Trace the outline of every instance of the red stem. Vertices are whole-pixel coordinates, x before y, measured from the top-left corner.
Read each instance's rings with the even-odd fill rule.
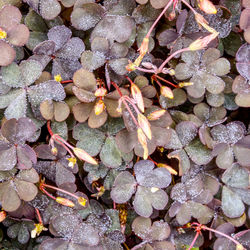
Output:
[[[51,136],[51,138],[54,134],[52,131],[50,124],[50,121],[47,121],[47,127],[48,131]]]
[[[73,83],[73,80],[64,80],[66,81],[62,81],[59,83],[64,84],[69,83]]]
[[[191,244],[188,249],[189,250],[191,250],[195,243],[200,233],[201,232],[197,231],[195,236]]]
[[[41,216],[39,211],[36,207],[35,210],[38,217],[38,220],[41,225],[43,224]]]
[[[56,200],[56,198],[49,193],[42,187],[40,187],[40,190],[46,194],[48,196],[54,200]]]
[[[115,87],[118,92],[121,98],[123,95],[120,89],[115,82],[111,81],[111,84]]]
[[[155,77],[159,79],[172,86],[176,88],[179,88],[179,86],[174,84],[171,82],[157,75],[152,76]]]

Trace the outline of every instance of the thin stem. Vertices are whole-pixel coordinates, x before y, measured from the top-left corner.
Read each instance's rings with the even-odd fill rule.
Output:
[[[184,0],[181,0],[185,5],[189,7],[194,14],[198,14],[197,13],[194,9],[189,3]]]
[[[180,53],[185,52],[190,50],[188,47],[186,48],[181,49],[177,51],[176,51],[167,58],[161,65],[158,69],[157,72],[160,73],[161,73],[166,64],[175,56]]]
[[[200,233],[201,232],[197,231],[195,236],[193,240],[188,249],[189,250],[191,250],[195,243]]]
[[[133,247],[131,250],[135,250],[139,248],[148,243],[148,241],[144,241],[139,244]]]
[[[36,207],[35,210],[38,217],[38,220],[41,225],[43,224],[41,216],[39,211]]]
[[[133,114],[131,110],[126,101],[122,99],[123,104],[124,104],[126,108],[130,114],[130,115],[132,118],[137,127],[139,127],[138,123]],[[119,94],[121,98],[122,98],[124,97],[120,89],[115,82],[111,82],[111,84],[115,87]]]
[[[165,7],[161,13],[158,17],[154,22],[150,29],[149,30],[146,36],[146,38],[149,38],[150,35],[158,22],[170,6],[172,4],[173,0],[170,0],[169,2]]]
[[[158,79],[163,81],[168,84],[176,88],[179,88],[179,86],[174,84],[171,82],[157,75],[152,76],[157,78],[158,78]]]
[[[42,187],[39,189],[52,199],[55,200],[57,199],[49,193],[43,188]]]
[[[62,81],[59,83],[64,84],[69,83],[73,83],[73,80],[64,80],[66,81]]]
[[[137,71],[138,70],[142,72],[149,73],[155,73],[155,71],[153,70],[143,68],[139,67],[135,67]]]
[[[148,159],[154,163],[155,165],[159,164],[153,160],[149,155],[148,158]]]
[[[79,197],[78,196],[71,193],[67,191],[53,186],[46,184],[42,184],[43,187],[45,187],[49,188],[62,192],[75,198],[75,199],[79,199]]]
[[[241,245],[241,243],[237,241],[237,240],[226,234],[224,234],[224,233],[213,229],[205,226],[203,224],[202,229],[203,229],[213,232],[225,237],[233,242],[237,245]]]
[[[250,231],[250,229],[249,229],[242,231],[237,233],[237,234],[234,235],[235,238],[238,238],[242,236],[248,232]]]
[[[123,96],[122,99],[123,99],[132,105],[135,110],[137,113],[138,115],[140,112],[136,105],[135,106],[135,102],[134,104],[128,96]]]
[[[53,137],[55,140],[56,141],[63,147],[65,148],[72,158],[75,158],[74,154],[73,154],[69,148],[66,146],[68,146],[72,149],[74,148],[59,136],[56,134],[54,134]]]
[[[50,125],[50,121],[47,121],[47,128],[50,135],[52,137],[54,134],[52,130]]]

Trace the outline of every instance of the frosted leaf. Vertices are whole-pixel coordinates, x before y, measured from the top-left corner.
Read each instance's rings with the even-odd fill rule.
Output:
[[[77,103],[77,104],[73,106],[72,111],[74,115],[75,120],[81,123],[85,122],[88,119],[91,112],[94,106],[94,104],[92,103]]]
[[[34,10],[30,9],[28,14],[26,16],[24,20],[25,24],[30,30],[40,32],[47,32],[47,28],[46,24],[41,16],[37,14]]]
[[[209,163],[212,159],[211,151],[201,143],[199,139],[194,139],[189,145],[185,147],[185,150],[192,161],[199,165],[203,165]]]
[[[52,75],[55,76],[59,74],[60,74],[63,80],[71,79],[73,76],[74,72],[75,72],[82,67],[81,66],[80,62],[76,59],[74,58],[66,60],[68,59],[65,59],[57,58],[53,60]]]
[[[249,176],[247,170],[243,168],[238,164],[235,163],[228,169],[223,173],[222,177],[222,181],[227,185],[231,187],[238,188],[247,188],[249,184]]]
[[[74,85],[85,90],[93,92],[96,90],[96,82],[95,75],[91,72],[82,68],[75,72],[73,77]]]
[[[220,78],[216,76],[214,76],[210,74],[204,73],[202,76],[203,82],[204,80],[204,85],[205,85],[207,90],[211,93],[214,94],[218,94],[222,92],[224,90],[225,86],[225,82]]]
[[[226,127],[228,131],[228,134],[230,139],[230,143],[234,144],[239,141],[239,140],[243,138],[245,132],[243,127],[239,123],[235,122],[231,122],[227,124]]]
[[[137,24],[140,24],[156,20],[157,18],[160,14],[161,10],[159,10],[152,8],[152,6],[148,1],[148,3],[144,5],[140,5],[135,8],[132,14],[132,16],[135,20]]]
[[[117,0],[114,2],[115,1],[110,1],[104,2],[104,6],[107,10],[108,8],[108,14],[113,15],[131,15],[132,13],[132,12],[136,6],[135,1],[133,0],[121,0],[117,1]]]
[[[206,224],[210,222],[214,215],[213,210],[212,210],[205,205],[202,205],[202,204],[190,201],[188,201],[188,206],[190,207],[191,211],[192,217],[196,218],[201,224]]]
[[[56,46],[55,42],[53,41],[46,40],[46,41],[40,43],[33,49],[33,53],[37,55],[50,55],[54,54],[55,50],[55,46]]]
[[[100,158],[104,165],[110,168],[116,168],[120,166],[122,164],[121,153],[117,146],[113,137],[108,137],[106,140],[104,145],[100,153]]]
[[[102,66],[103,66],[106,61],[106,58],[103,53],[98,52],[94,52],[87,50],[82,53],[81,59],[81,63],[84,69],[85,69],[91,72]]]
[[[234,160],[234,158],[233,151],[231,147],[227,145],[225,145],[225,148],[220,152],[216,158],[216,164],[219,168],[223,169],[227,169],[231,167]]]
[[[41,115],[42,115],[44,119],[48,120],[52,120],[54,115],[54,108],[53,101],[51,100],[47,100],[43,101],[40,105],[40,109]]]
[[[0,169],[2,171],[7,171],[13,169],[17,162],[16,153],[16,149],[13,145],[12,147],[8,148],[5,149],[0,151],[0,158],[1,162]]]
[[[105,107],[106,105],[106,110],[109,115],[114,118],[121,117],[121,114],[117,111],[118,105],[118,101],[116,100],[111,99],[107,98],[105,98],[104,101]]]
[[[172,99],[167,98],[161,95],[160,98],[160,103],[162,107],[166,109],[169,108],[181,105],[186,102],[187,98],[187,96],[184,90],[177,88],[173,90],[173,92],[174,98]]]
[[[127,72],[126,67],[128,63],[128,59],[126,58],[120,58],[118,59],[114,59],[109,61],[109,64],[112,70],[119,75],[125,75]]]
[[[88,176],[87,177],[90,184],[91,184],[96,181],[100,178],[104,178],[107,174],[109,170],[108,168],[101,163],[98,165],[93,165],[86,162],[84,164],[84,171],[88,172]]]
[[[24,83],[23,82],[22,77],[19,66],[14,62],[13,63],[5,67],[3,67],[1,68],[2,78],[3,83],[9,86],[14,88],[18,87],[22,87]]]
[[[224,104],[225,100],[225,98],[224,93],[216,94],[212,94],[208,92],[206,94],[207,103],[211,106],[214,107],[219,107]]]
[[[244,213],[245,209],[245,207],[242,201],[238,195],[225,186],[223,186],[222,195],[222,209],[225,215],[230,218],[235,218],[239,217]]]
[[[128,47],[126,45],[115,42],[111,47],[110,50],[110,56],[113,58],[117,58],[126,57],[126,56],[128,53]]]
[[[189,80],[194,84],[192,85],[187,87],[187,92],[191,97],[195,98],[199,98],[203,96],[205,92],[205,87],[206,87],[204,83],[205,83],[204,80],[203,75],[195,75]],[[222,92],[224,88],[225,83],[223,86],[223,89],[219,92]],[[220,78],[218,79],[224,83],[223,80],[221,80]],[[213,87],[212,85],[211,88]]]
[[[92,156],[96,156],[100,151],[104,142],[105,138],[106,138],[104,134],[100,131],[96,129],[91,129],[93,128],[88,127],[86,123],[82,123],[75,126],[73,130],[73,136],[74,138],[79,140],[77,144],[77,147],[79,147],[83,149]]]
[[[67,124],[64,120],[64,122],[54,122],[51,124],[51,128],[54,134],[59,134],[63,139],[67,140],[68,136],[68,131]]]
[[[209,64],[214,62],[215,61],[220,58],[220,51],[218,49],[214,48],[208,48],[204,53],[202,56],[202,61],[205,65],[209,65]]]
[[[222,76],[228,74],[230,71],[230,67],[231,69],[230,63],[227,59],[223,58],[220,58],[216,60],[207,65],[206,69],[209,70],[207,71],[218,76]]]
[[[193,111],[196,116],[202,121],[206,121],[209,117],[210,110],[209,106],[205,103],[201,102],[203,103],[200,103],[194,106]]]
[[[74,94],[81,102],[90,103],[94,101],[95,101],[96,97],[92,92],[73,86],[72,89]],[[91,108],[91,106],[88,107]],[[87,111],[86,113],[88,113]]]
[[[41,0],[39,4],[40,9],[40,13],[43,18],[49,20],[53,19],[57,16],[58,16],[61,11],[61,7],[57,0]]]
[[[159,34],[157,38],[160,46],[166,46],[171,43],[175,41],[178,37],[178,36],[177,32],[173,29],[167,29],[165,30],[160,33]]]
[[[36,165],[34,165],[35,170],[40,174],[42,174],[46,178],[54,182],[55,182],[56,178],[56,169],[55,164],[51,164],[51,162],[49,161],[38,161]]]
[[[184,63],[180,63],[176,66],[175,71],[175,77],[179,80],[184,80],[188,79],[192,77],[193,73],[188,64]]]
[[[78,9],[77,6],[73,11],[71,15],[71,20],[72,24],[76,29],[85,31],[96,26],[96,25],[101,19],[104,14],[104,9],[99,4],[95,3],[85,3],[87,4],[83,4],[80,8],[80,5]]]
[[[80,226],[77,227],[72,237],[72,242],[83,245],[92,246],[96,246],[99,242],[99,238],[98,231],[92,226],[86,223],[81,223]]]
[[[123,203],[127,202],[135,192],[136,190],[136,182],[134,178],[129,172],[125,171],[123,172],[121,172],[116,178],[114,182],[112,190],[110,194],[113,201],[120,204]]]
[[[93,40],[96,36],[103,37],[107,38],[111,42],[115,40],[120,43],[124,42],[129,39],[135,24],[132,18],[128,16],[106,16],[100,21],[94,29],[91,34],[91,40]]]
[[[85,46],[83,42],[80,38],[76,37],[73,37],[56,53],[56,57],[58,57],[66,59],[78,59],[81,55],[84,50],[85,50]]]
[[[164,146],[168,149],[181,149],[182,147],[181,141],[180,140],[175,130],[171,128],[168,129],[171,131],[171,136],[170,141]]]
[[[170,227],[167,222],[159,221],[154,221],[151,229],[152,231],[151,236],[153,241],[161,241],[169,237],[170,233]]]
[[[30,201],[35,198],[38,192],[38,190],[36,186],[32,183],[24,181],[19,180],[15,180],[16,190],[20,198],[21,199],[25,201]]]
[[[36,155],[32,148],[27,145],[25,146],[19,146],[18,144],[17,149],[17,154],[18,166],[17,164],[18,169],[30,169],[32,166],[32,161],[34,157],[35,161],[34,163],[36,163]]]
[[[182,183],[178,183],[172,188],[171,193],[171,199],[172,199],[181,203],[184,203],[187,199],[187,195],[185,185]]]
[[[23,24],[18,24],[8,32],[8,36],[7,38],[10,43],[15,46],[24,46],[28,40],[29,38],[29,29]]]
[[[57,163],[56,166],[56,174],[55,172],[56,185],[59,186],[65,183],[75,183],[75,177],[73,173],[62,165],[63,164]]]
[[[16,51],[8,44],[4,41],[0,41],[0,51],[1,55],[0,62],[0,66],[6,66],[12,63],[14,60],[16,56]]]
[[[151,230],[151,220],[150,218],[146,218],[138,216],[138,217],[135,218],[132,224],[132,229],[136,235],[142,239],[146,239],[150,236]]]
[[[198,130],[197,131],[197,127],[194,122],[188,121],[184,121],[179,123],[178,124],[176,127],[176,132],[183,146],[186,146],[188,144],[196,137]]]
[[[28,90],[28,92],[29,100],[32,106],[36,106],[40,105],[40,103],[47,99],[51,99],[57,101],[62,101],[65,97],[66,96],[65,93],[63,86],[59,83],[53,80],[49,80],[51,81],[44,82],[37,85],[31,86]]]
[[[153,207],[158,210],[163,210],[167,204],[168,202],[168,197],[166,193],[162,190],[160,189],[157,191],[153,193],[150,188],[139,186],[138,186],[133,203],[134,208],[137,214],[144,217],[150,217],[153,212]]]
[[[238,106],[247,108],[250,107],[250,93],[246,94],[239,94],[235,97],[235,101]]]
[[[239,73],[245,78],[249,80],[250,80],[250,68],[249,64],[250,52],[250,45],[248,43],[244,43],[239,49],[236,55],[236,59],[237,63],[236,62],[236,67]]]
[[[5,113],[6,118],[9,119],[14,118],[18,119],[26,116],[27,105],[26,94],[25,90],[21,89],[18,90],[22,93],[16,97],[8,106],[4,113]]]
[[[117,133],[116,138],[116,143],[119,149],[124,153],[128,153],[133,150],[134,147],[137,142],[137,137],[136,132],[129,132],[125,129]]]
[[[56,26],[50,29],[48,33],[48,39],[55,42],[53,43],[57,44],[55,45],[55,49],[56,51],[60,49],[69,41],[71,36],[72,36],[72,33],[70,29],[63,25],[59,25],[61,26]]]
[[[154,163],[148,160],[141,160],[134,165],[134,170],[136,177],[137,182],[141,185],[147,187],[166,188],[171,182],[171,175],[167,169],[163,168],[158,168],[154,169]]]
[[[249,146],[249,140],[250,136],[249,135],[245,137],[239,141],[238,140],[237,144],[233,146],[235,156],[241,166],[250,166],[249,156],[248,158],[248,156],[250,151]]]
[[[29,39],[26,44],[26,47],[30,49],[30,50],[34,50],[35,47],[42,42],[46,40],[47,40],[47,35],[43,33],[39,32],[35,32],[35,31],[30,33]]]
[[[0,24],[1,28],[8,32],[18,24],[20,23],[22,16],[21,12],[20,11],[17,7],[9,5],[7,5],[2,8],[1,7],[0,14]]]
[[[43,70],[42,64],[35,60],[30,60],[32,59],[24,61],[21,62],[19,67],[20,67],[21,74],[23,79],[26,86],[28,86],[35,82],[40,76],[42,74],[42,70]]]
[[[40,250],[52,250],[57,248],[62,249],[67,249],[68,247],[68,242],[67,242],[62,239],[58,238],[54,238],[52,239],[43,240],[40,246],[38,246],[42,249]]]
[[[96,37],[92,40],[91,45],[91,51],[95,52],[99,52],[103,54],[107,53],[109,49],[109,43],[107,39],[102,37]]]

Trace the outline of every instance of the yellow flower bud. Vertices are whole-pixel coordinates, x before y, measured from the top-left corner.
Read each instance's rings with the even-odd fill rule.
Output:
[[[142,94],[139,88],[136,84],[132,83],[131,84],[131,93],[134,100],[136,101],[137,105],[142,112],[144,112],[144,104]]]
[[[98,97],[104,97],[107,93],[107,89],[106,89],[103,87],[99,88],[95,91],[95,96]]]
[[[146,137],[142,129],[140,128],[138,128],[137,131],[137,135],[139,143],[141,144],[144,150],[144,152],[143,157],[145,161],[148,157],[148,154],[147,141]]]
[[[7,216],[5,211],[3,210],[1,211],[0,212],[0,222],[4,221],[6,217]]]
[[[193,85],[193,82],[181,82],[177,85],[181,88],[186,86],[190,86]]]
[[[56,75],[55,74],[54,79],[55,81],[60,82],[62,81],[62,78],[60,74]]]
[[[160,89],[160,91],[161,95],[162,95],[167,98],[172,99],[174,98],[173,92],[172,91],[169,87],[165,86],[161,86]]]
[[[51,152],[52,154],[56,156],[58,152],[58,151],[56,147],[52,147]]]
[[[138,115],[138,122],[139,126],[143,131],[150,141],[152,138],[152,134],[150,126],[150,124],[145,116],[140,113]]]
[[[68,199],[61,197],[56,197],[56,202],[62,205],[69,207],[74,207],[75,205],[73,202]]]
[[[96,115],[100,115],[104,110],[105,109],[105,105],[102,99],[99,99],[96,103],[94,107],[94,110]]]
[[[135,65],[136,64],[130,61],[129,62],[128,66],[127,64],[126,66],[126,70],[130,72],[133,71],[135,71],[137,66]]]
[[[208,0],[199,0],[198,3],[199,8],[207,14],[215,14],[217,13],[217,9],[216,8],[212,2]]]
[[[86,152],[82,149],[78,148],[74,148],[73,151],[76,156],[80,159],[94,165],[98,165],[97,161]]]
[[[217,37],[219,33],[217,32],[204,37],[205,38],[199,38],[190,44],[189,47],[190,50],[193,51],[204,49],[211,41]]]
[[[140,55],[144,56],[148,51],[149,43],[149,38],[145,37],[143,40],[143,41],[139,49]]]
[[[78,202],[81,206],[85,207],[87,202],[87,200],[85,198],[81,197],[78,198]]]
[[[169,72],[170,77],[171,76],[175,75],[175,70],[174,69],[170,69]]]
[[[149,114],[148,113],[147,119],[151,121],[157,120],[162,116],[165,114],[166,110],[162,109],[161,110],[157,110],[152,112]]]

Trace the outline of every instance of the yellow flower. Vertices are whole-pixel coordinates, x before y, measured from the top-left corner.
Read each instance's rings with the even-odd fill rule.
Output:
[[[68,166],[72,168],[73,168],[76,163],[77,160],[75,159],[77,158],[71,157],[66,159],[69,161]]]
[[[149,43],[149,38],[145,37],[143,40],[143,41],[139,49],[140,55],[144,56],[148,51]]]
[[[55,74],[54,79],[55,81],[60,82],[62,81],[62,78],[60,74],[56,75]]]
[[[42,225],[44,224],[39,223],[37,224],[35,224],[35,228],[31,231],[31,238],[36,238],[34,237],[39,236],[42,231],[45,231],[49,230]]]
[[[5,39],[7,37],[7,33],[0,28],[0,39]]]
[[[205,13],[210,14],[216,14],[217,12],[217,10],[212,2],[208,0],[199,0],[198,3],[199,8],[205,12]]]
[[[190,86],[193,85],[193,82],[181,82],[177,85],[181,88],[186,86]]]
[[[105,109],[105,105],[102,99],[99,99],[98,103],[97,101],[94,107],[94,110],[96,115],[100,115],[104,110]]]
[[[6,217],[6,213],[3,209],[1,212],[0,210],[0,222],[4,221]]]
[[[87,202],[87,199],[83,198],[84,197],[80,197],[78,198],[78,202],[81,206],[85,207]]]

